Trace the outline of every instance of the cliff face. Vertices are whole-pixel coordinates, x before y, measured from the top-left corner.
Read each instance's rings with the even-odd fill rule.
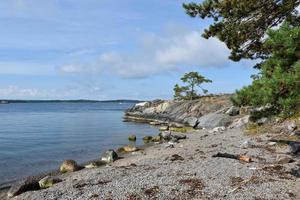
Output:
[[[168,124],[174,122],[194,127],[203,128],[213,128],[217,126],[227,126],[232,120],[232,113],[228,113],[233,109],[232,104],[230,100],[230,95],[221,95],[217,96],[209,96],[200,98],[200,99],[187,101],[161,100],[152,101],[137,104],[132,108],[127,110],[124,119],[131,121],[143,121],[147,122],[151,121],[163,124]],[[211,124],[207,123],[211,121]]]

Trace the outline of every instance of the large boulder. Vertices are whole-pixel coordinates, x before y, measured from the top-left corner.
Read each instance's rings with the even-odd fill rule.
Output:
[[[55,184],[61,182],[61,180],[59,178],[50,176],[47,176],[45,177],[38,182],[41,189],[45,189],[51,187]]]
[[[60,168],[60,172],[64,173],[69,172],[73,172],[79,170],[80,168],[76,162],[77,161],[71,160],[66,160],[61,164]]]
[[[111,150],[106,151],[103,155],[102,154],[101,160],[107,163],[109,163],[113,162],[118,159],[118,155],[115,151],[111,149]]]
[[[197,128],[201,129],[202,128],[208,128],[212,129],[216,127],[222,127],[222,126],[226,127],[231,124],[232,120],[232,116],[231,118],[229,115],[218,112],[213,112],[215,113],[210,113],[201,117],[198,119],[198,123]]]
[[[196,126],[198,123],[198,118],[194,117],[189,117],[185,118],[183,122],[189,126],[192,127],[196,127]]]
[[[31,178],[27,178],[17,182],[12,185],[7,194],[8,197],[10,198],[21,194],[28,191],[36,190],[40,189],[40,187],[38,181]]]

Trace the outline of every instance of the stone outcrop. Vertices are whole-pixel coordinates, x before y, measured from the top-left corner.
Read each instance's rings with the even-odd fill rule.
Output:
[[[161,125],[167,125],[171,127],[178,127],[176,128],[187,126],[195,128],[212,128],[224,126],[228,126],[235,119],[234,115],[235,116],[239,114],[239,108],[232,106],[230,99],[230,95],[218,95],[214,96],[208,96],[202,97],[196,100],[175,101],[173,100],[158,100],[136,104],[135,106],[127,110],[124,117],[125,121],[132,121],[149,122],[150,124]]]

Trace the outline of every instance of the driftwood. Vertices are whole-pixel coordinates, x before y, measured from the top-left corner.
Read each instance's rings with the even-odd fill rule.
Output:
[[[225,153],[220,153],[220,152],[216,154],[211,157],[218,157],[227,158],[234,159],[246,162],[251,162],[251,158],[247,156],[242,155],[238,155]]]

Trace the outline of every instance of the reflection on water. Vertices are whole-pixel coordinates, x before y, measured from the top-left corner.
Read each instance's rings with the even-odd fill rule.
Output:
[[[32,175],[49,170],[56,169],[63,160],[68,159],[73,159],[79,162],[87,161],[99,157],[104,150],[111,148],[116,148],[122,145],[128,144],[127,136],[131,134],[135,134],[139,137],[137,143],[141,144],[143,136],[151,134],[157,134],[157,129],[149,125],[132,123],[126,123],[122,122],[123,111],[133,105],[130,103],[125,103],[121,104],[117,103],[21,103],[19,104],[10,104],[0,105],[0,183],[10,181],[22,177]]]

